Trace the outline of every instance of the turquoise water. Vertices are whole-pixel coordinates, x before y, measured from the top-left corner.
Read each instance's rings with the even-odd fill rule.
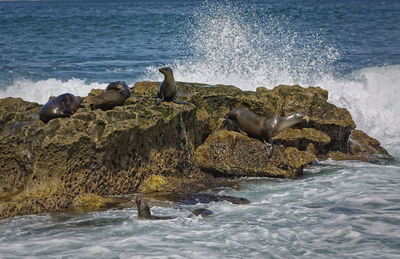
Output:
[[[109,81],[124,80],[131,85],[140,80],[162,80],[157,67],[171,65],[177,81],[232,84],[244,90],[254,90],[261,85],[271,88],[279,84],[317,85],[329,91],[329,101],[350,111],[358,127],[377,139],[398,159],[389,165],[374,165],[358,162],[326,162],[325,166],[309,169],[301,179],[243,179],[241,191],[226,190],[221,193],[248,198],[252,203],[248,205],[234,205],[227,203],[213,203],[205,206],[215,212],[214,216],[207,219],[186,217],[195,206],[153,206],[153,213],[160,215],[177,215],[176,219],[164,221],[138,221],[136,208],[81,214],[50,214],[18,217],[0,221],[0,258],[30,257],[35,258],[130,258],[134,257],[167,258],[238,258],[251,257],[274,258],[309,257],[328,258],[396,258],[400,252],[399,160],[400,156],[399,116],[400,76],[400,1],[275,1],[150,1],[0,1],[0,98],[12,96],[43,103],[51,96],[67,92],[85,96],[92,88],[105,88]]]

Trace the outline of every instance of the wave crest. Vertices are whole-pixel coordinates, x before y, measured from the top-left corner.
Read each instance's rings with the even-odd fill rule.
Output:
[[[64,93],[68,92],[76,95],[83,96],[87,96],[92,89],[97,88],[105,89],[108,84],[98,83],[94,82],[89,84],[86,84],[85,80],[77,79],[73,78],[68,80],[64,82],[60,80],[53,78],[36,82],[27,79],[23,79],[14,81],[14,83],[3,90],[0,89],[0,98],[13,97],[19,97],[25,100],[35,102],[42,103],[42,104],[47,102],[50,96],[57,96]]]
[[[333,78],[327,77],[320,81],[319,85],[323,88],[329,91],[329,101],[338,106],[343,107],[348,109],[356,123],[358,128],[379,139],[384,145],[390,149],[399,151],[400,137],[399,133],[400,129],[400,118],[399,114],[400,108],[400,65],[393,65],[389,66],[381,66],[365,68],[355,71],[341,78]]]

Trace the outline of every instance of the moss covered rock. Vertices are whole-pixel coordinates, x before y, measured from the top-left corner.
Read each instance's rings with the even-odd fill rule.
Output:
[[[192,193],[220,185],[229,185],[231,181],[217,180],[216,176],[230,177],[243,175],[283,177],[293,178],[301,174],[303,166],[311,161],[314,157],[325,158],[334,153],[348,155],[353,158],[365,159],[384,152],[379,143],[360,131],[355,130],[355,125],[348,111],[327,103],[328,92],[318,87],[279,86],[271,90],[261,87],[254,92],[242,91],[234,86],[209,86],[202,84],[178,82],[179,100],[191,103],[185,106],[166,101],[155,107],[153,96],[157,93],[158,82],[137,82],[131,90],[130,96],[122,106],[117,106],[110,110],[90,109],[90,101],[68,118],[55,119],[46,124],[36,119],[41,105],[16,98],[0,99],[0,218],[26,214],[68,210],[85,206],[95,210],[127,203],[107,200],[108,196],[125,196],[139,191],[149,193],[165,192],[176,193]],[[302,112],[310,117],[310,123],[301,123],[276,135],[276,140],[284,145],[274,147],[273,157],[268,158],[261,142],[238,133],[238,126],[222,118],[228,111],[239,107],[251,110],[262,116],[271,115],[285,116],[292,112]],[[104,90],[93,90],[90,96],[95,96]]]
[[[286,148],[283,146],[275,146],[271,156],[269,158],[262,142],[256,139],[250,138],[240,133],[225,130],[216,132],[208,137],[203,145],[199,146],[195,155],[199,166],[204,170],[213,173],[225,176],[232,176],[277,177],[294,178],[301,175],[303,167],[314,160],[315,155],[307,151],[300,151],[292,147]]]

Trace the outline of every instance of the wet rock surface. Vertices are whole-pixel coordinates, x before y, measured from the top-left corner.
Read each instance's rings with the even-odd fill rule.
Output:
[[[170,102],[164,102],[155,107],[153,97],[157,92],[158,82],[137,82],[123,104],[108,110],[92,109],[90,101],[68,118],[53,119],[46,124],[37,119],[41,105],[16,98],[0,99],[0,218],[27,214],[69,210],[86,207],[95,210],[118,206],[131,206],[128,201],[109,197],[129,195],[136,192],[149,193],[162,192],[191,194],[219,186],[231,186],[237,183],[232,178],[239,176],[263,176],[295,178],[302,174],[302,169],[315,158],[352,159],[373,162],[382,158],[391,158],[378,141],[357,130],[349,112],[327,102],[328,92],[318,87],[279,86],[271,90],[261,87],[255,92],[247,92],[233,86],[208,86],[200,84],[178,82],[178,98],[190,104],[181,105]],[[222,118],[225,113],[235,108],[245,108],[262,116],[273,115],[284,116],[293,112],[300,112],[310,117],[309,123],[303,122],[283,131],[273,138],[282,145],[275,145],[272,157],[268,158],[262,142],[239,133],[238,126]],[[89,96],[98,96],[104,90],[93,90]]]

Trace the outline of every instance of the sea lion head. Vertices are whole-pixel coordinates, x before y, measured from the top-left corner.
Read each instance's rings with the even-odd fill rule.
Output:
[[[130,89],[126,82],[124,81],[115,81],[117,82],[112,82],[106,87],[105,92],[106,92],[114,90],[118,91],[124,96],[127,98],[130,96]]]
[[[148,205],[140,196],[136,196],[136,202],[138,213],[138,218],[144,219],[148,219],[152,217],[151,216],[150,209]]]
[[[76,96],[78,99],[78,101],[76,102],[78,102],[80,107],[82,107],[85,102],[86,99],[84,98],[86,97]]]
[[[170,74],[172,75],[173,73],[172,69],[169,67],[161,67],[160,69],[159,67],[159,72],[160,72],[166,76]]]
[[[74,96],[73,100],[70,100],[68,105],[71,107],[71,111],[74,113],[78,108],[84,107],[85,97],[78,96]]]
[[[309,118],[308,116],[301,113],[293,113],[289,115],[286,118],[291,121],[295,123],[294,124],[301,122],[302,120],[306,120],[307,124],[309,122]]]
[[[272,126],[273,130],[271,133],[271,136],[274,136],[280,132],[288,128],[305,120],[308,122],[309,118],[309,117],[301,113],[293,113],[287,116],[281,117],[279,117],[275,116],[273,127]]]
[[[226,114],[225,114],[224,118],[226,119],[237,120],[237,116],[244,110],[241,108],[237,108],[235,109],[234,109],[230,111]]]

